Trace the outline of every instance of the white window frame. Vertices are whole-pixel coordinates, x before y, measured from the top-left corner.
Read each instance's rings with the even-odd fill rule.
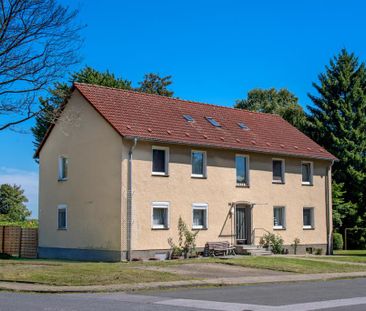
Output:
[[[151,203],[151,228],[157,230],[155,229],[165,230],[170,228],[170,202],[157,201]],[[157,209],[165,209],[167,210],[167,214],[166,225],[154,225],[154,211],[155,207]]]
[[[249,187],[250,183],[250,159],[249,155],[245,154],[236,154],[235,157],[235,177],[236,185],[240,187],[241,186]],[[246,166],[246,175],[247,179],[246,183],[244,183],[242,184],[237,182],[236,162],[236,158],[238,157],[242,157],[246,158],[247,165]]]
[[[68,161],[69,161],[68,157],[64,156],[59,156],[58,161],[58,180],[60,181],[64,181],[68,180],[69,169],[68,164],[69,164]],[[67,176],[65,176],[65,172],[63,164],[64,163],[64,159],[66,160],[67,172]]]
[[[272,158],[272,163],[271,161],[272,169],[272,183],[279,184],[285,184],[285,159],[281,158]],[[273,178],[273,161],[280,161],[282,162],[281,171],[282,179],[281,181],[275,180]]]
[[[206,178],[207,176],[207,152],[202,150],[191,149],[191,177],[194,178]],[[203,154],[203,174],[193,174],[193,153],[198,153],[198,152]]]
[[[273,229],[278,230],[282,230],[286,229],[286,207],[284,206],[277,205],[279,206],[273,206]],[[282,208],[283,210],[282,216],[283,218],[282,220],[283,224],[281,225],[274,225],[274,213],[275,215],[274,210],[277,208]]]
[[[60,230],[67,230],[68,226],[68,206],[65,204],[59,204],[57,207],[57,229]],[[60,228],[59,225],[59,211],[61,210],[65,210],[65,227]]]
[[[302,185],[313,185],[313,162],[311,161],[302,161],[301,164],[301,181]],[[302,179],[302,172],[303,164],[310,164],[310,181],[305,181],[305,183]]]
[[[208,229],[208,204],[206,203],[193,203],[192,206],[192,229],[198,230],[207,229]],[[194,210],[205,210],[205,221],[204,219],[205,224],[204,226],[200,226],[194,225]]]
[[[168,176],[169,174],[169,147],[157,146],[152,146],[151,157],[151,169],[152,175],[157,176]],[[164,150],[165,152],[165,172],[154,172],[153,167],[154,167],[153,156],[153,151],[156,150]]]
[[[311,225],[304,225],[304,216],[302,216],[303,218],[303,229],[314,229],[315,227],[315,211],[314,207],[310,207],[306,206],[304,207],[303,208],[303,212],[306,208],[307,209],[311,210]]]

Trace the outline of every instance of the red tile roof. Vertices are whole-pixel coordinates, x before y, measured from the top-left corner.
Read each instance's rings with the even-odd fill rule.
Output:
[[[137,137],[142,140],[157,141],[168,143],[205,146],[283,155],[331,160],[336,160],[336,158],[286,121],[277,115],[256,112],[183,100],[167,97],[126,90],[116,89],[87,84],[75,83],[74,86],[95,109],[103,116],[122,137],[130,138]],[[222,127],[215,127],[205,118],[213,117]],[[182,115],[191,115],[195,122],[187,122]],[[250,130],[243,129],[237,124],[243,122]]]

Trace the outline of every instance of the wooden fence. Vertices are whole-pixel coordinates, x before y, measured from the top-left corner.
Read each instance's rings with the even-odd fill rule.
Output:
[[[22,228],[18,226],[0,226],[0,253],[25,258],[37,258],[38,236],[38,229],[34,228]]]

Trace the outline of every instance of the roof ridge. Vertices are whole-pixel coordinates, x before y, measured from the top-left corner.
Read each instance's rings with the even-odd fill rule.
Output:
[[[201,105],[216,107],[228,109],[238,111],[243,111],[248,113],[265,115],[270,116],[278,117],[282,119],[280,115],[272,113],[259,112],[255,111],[251,111],[247,109],[243,109],[239,108],[224,106],[221,105],[195,101],[178,98],[172,97],[156,94],[154,94],[128,89],[117,88],[100,85],[88,83],[74,82],[74,85],[80,84],[78,85],[93,86],[98,88],[102,88],[120,91],[128,93],[137,94],[150,97],[148,96],[163,98],[177,100],[183,102],[196,104]]]

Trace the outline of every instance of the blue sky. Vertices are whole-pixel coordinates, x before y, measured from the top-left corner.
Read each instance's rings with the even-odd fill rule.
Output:
[[[253,88],[287,88],[298,96],[303,107],[310,103],[306,93],[313,92],[312,83],[332,57],[344,47],[356,53],[362,61],[366,59],[365,18],[366,3],[362,1],[242,1],[208,1],[155,1],[81,0],[77,1],[61,0],[62,4],[80,8],[79,22],[88,25],[83,31],[85,42],[81,51],[83,62],[72,70],[77,70],[87,64],[99,70],[108,70],[136,83],[142,79],[144,73],[153,72],[173,76],[175,97],[230,106],[238,99],[246,97],[247,92]],[[33,213],[37,217],[38,166],[32,158],[33,150],[31,134],[21,134],[3,130],[0,134],[0,183],[4,182],[21,184],[25,189],[30,201],[28,205]],[[24,126],[29,129],[33,122],[29,122]]]

